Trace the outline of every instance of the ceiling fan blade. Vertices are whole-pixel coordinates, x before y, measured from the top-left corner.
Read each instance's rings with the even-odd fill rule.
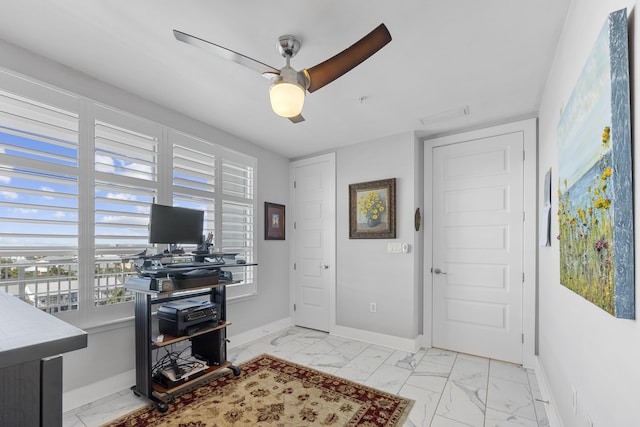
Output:
[[[232,61],[261,73],[280,74],[280,70],[263,63],[247,56],[197,37],[174,29],[173,32],[175,38],[180,41],[208,51],[228,60]]]
[[[304,117],[300,114],[297,114],[299,115],[293,117],[289,117],[289,120],[293,123],[299,123],[305,121]]]
[[[384,24],[380,24],[378,27],[348,48],[329,59],[321,63],[306,70],[310,83],[308,91],[313,92],[321,88],[335,80],[355,67],[367,59],[383,47],[392,40],[391,36],[387,28]]]

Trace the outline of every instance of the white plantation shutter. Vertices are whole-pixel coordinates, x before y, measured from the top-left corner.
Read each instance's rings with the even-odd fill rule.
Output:
[[[49,252],[68,254],[76,249],[78,244],[78,129],[79,125],[78,114],[22,98],[0,90],[0,151],[1,155],[0,174],[0,205],[2,209],[2,223],[0,231],[0,251],[13,253],[25,251],[33,252],[43,236],[47,236],[48,246],[40,249]],[[58,191],[54,193],[51,185],[55,183]]]
[[[78,282],[79,142],[79,102],[77,98],[17,78],[15,86],[48,102],[39,102],[6,90],[0,89],[0,255],[2,262],[0,269],[0,289],[17,296],[39,308],[49,312],[78,310]],[[0,72],[0,88],[5,86],[8,76]]]
[[[157,198],[159,191],[159,154],[162,131],[159,125],[101,106],[95,106],[94,139],[95,185],[94,189],[95,205],[95,256],[94,304],[100,307],[109,306],[133,300],[133,294],[122,289],[128,277],[137,274],[134,262],[127,257],[143,251],[150,246],[148,242],[148,230],[150,206]]]
[[[222,161],[222,208],[220,244],[224,252],[238,253],[237,257],[242,257],[249,263],[255,262],[256,225],[255,221],[256,211],[255,187],[256,163],[255,159],[232,152],[224,149]],[[233,268],[234,280],[240,280],[241,284],[228,286],[228,298],[234,298],[251,295],[257,292],[255,272],[255,267]]]
[[[216,193],[216,157],[214,150],[216,145],[176,132],[171,134],[173,161],[173,205],[186,208],[201,210],[205,212],[203,230],[205,238],[209,231],[215,233]]]
[[[161,131],[160,126],[98,105],[96,109],[95,132],[95,244],[97,254],[137,252],[148,248],[148,229],[150,206],[158,197],[160,183],[158,177]]]
[[[255,176],[256,162],[255,158],[225,149],[212,143],[177,132],[171,132],[169,138],[172,143],[173,165],[173,205],[177,206],[203,210],[205,214],[204,234],[213,233],[215,250],[230,253],[238,253],[237,257],[246,259],[250,263],[255,262]],[[237,298],[253,295],[257,292],[255,267],[235,267],[228,269],[238,283],[227,287],[227,298]]]

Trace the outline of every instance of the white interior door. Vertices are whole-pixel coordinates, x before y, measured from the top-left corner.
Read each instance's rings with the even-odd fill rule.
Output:
[[[523,270],[523,132],[515,132],[492,137],[437,147],[433,149],[433,296],[433,346],[522,364],[523,354],[522,298]]]
[[[294,259],[294,321],[296,325],[329,332],[335,305],[335,157],[331,154],[294,163],[292,168],[294,184]]]

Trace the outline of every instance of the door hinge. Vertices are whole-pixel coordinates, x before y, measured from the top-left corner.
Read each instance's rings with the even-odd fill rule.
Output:
[[[295,271],[297,269],[297,265],[298,264],[294,263],[293,268]]]
[[[296,311],[296,304],[293,305],[293,310]]]
[[[524,334],[521,334],[521,339],[523,345],[525,341],[524,340]]]
[[[297,224],[294,220],[293,227],[295,230],[297,226]]]
[[[527,160],[526,159],[526,151],[523,150],[523,161]]]
[[[297,183],[296,181],[293,181],[293,188],[296,189]]]
[[[522,276],[522,281],[524,284],[525,280],[525,274],[523,271]]]
[[[524,223],[526,220],[526,213],[527,212],[523,211],[522,219]]]

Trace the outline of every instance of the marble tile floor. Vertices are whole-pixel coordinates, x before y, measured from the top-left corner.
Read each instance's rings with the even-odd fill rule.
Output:
[[[411,353],[358,341],[332,336],[322,332],[296,327],[292,327],[247,344],[228,350],[228,358],[236,365],[261,354],[266,353],[414,400],[415,404],[404,427],[424,426],[439,427],[550,426],[534,372],[511,364],[434,348]],[[135,396],[127,389],[65,413],[63,427],[96,427],[147,404],[146,399]]]

